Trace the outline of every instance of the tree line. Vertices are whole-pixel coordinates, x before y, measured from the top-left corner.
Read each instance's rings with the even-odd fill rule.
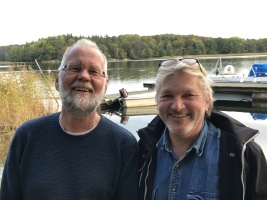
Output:
[[[150,36],[140,36],[136,34],[131,34],[115,36],[97,36],[85,37],[81,36],[77,37],[70,34],[43,38],[42,38],[37,41],[20,45],[0,46],[0,61],[23,62],[33,62],[35,58],[39,61],[48,61],[55,60],[60,61],[65,50],[79,39],[82,38],[87,38],[97,43],[100,48],[108,59],[132,59],[134,60],[169,56],[173,57],[178,56],[198,55],[227,54],[256,53],[262,53],[267,52],[267,38],[261,39],[243,39],[238,37],[224,38],[218,38],[204,37],[193,35],[184,35],[166,34]]]

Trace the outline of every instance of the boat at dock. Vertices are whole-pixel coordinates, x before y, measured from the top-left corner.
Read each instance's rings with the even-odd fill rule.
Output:
[[[101,110],[103,110],[111,108],[115,109],[120,108],[124,108],[141,107],[154,106],[156,105],[155,100],[155,91],[153,90],[148,90],[138,91],[128,92],[123,88],[119,90],[119,94],[116,94],[106,95],[103,102],[102,102],[100,106]],[[115,96],[118,95],[120,96]]]
[[[267,63],[256,63],[252,65],[249,69],[249,73],[240,75],[235,73],[235,69],[233,65],[230,64],[223,67],[222,63],[222,59],[220,56],[213,70],[212,69],[212,74],[209,75],[210,79],[214,82],[250,82],[267,83]]]

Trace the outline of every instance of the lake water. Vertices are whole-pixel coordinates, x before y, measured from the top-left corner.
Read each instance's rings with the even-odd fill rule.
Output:
[[[109,94],[118,93],[119,89],[124,88],[128,91],[135,91],[144,90],[143,83],[154,83],[158,67],[159,60],[148,60],[146,61],[133,61],[111,62],[108,63],[109,84],[107,93]],[[141,108],[130,112],[120,113],[122,112],[112,113],[104,113],[104,115],[116,123],[127,129],[138,139],[136,132],[139,129],[146,126],[156,115],[156,108],[150,108],[147,110]],[[260,130],[260,133],[256,140],[262,147],[267,156],[267,108],[265,108],[260,112],[252,112],[245,110],[235,109],[229,110],[221,110],[238,120],[247,126]],[[267,63],[267,57],[262,56],[260,57],[256,56],[254,57],[222,57],[223,66],[229,65],[233,65],[237,73],[241,75],[248,74],[250,68],[254,63],[261,62]],[[2,171],[10,141],[12,137],[12,133],[0,135],[0,179],[1,177]],[[217,58],[199,58],[200,63],[204,66],[207,71],[211,73],[217,62]],[[49,69],[53,71],[57,69],[59,65],[58,63],[50,64],[39,63],[45,73]],[[31,64],[34,69],[38,69],[36,65],[33,63]],[[135,114],[139,112],[140,114]]]

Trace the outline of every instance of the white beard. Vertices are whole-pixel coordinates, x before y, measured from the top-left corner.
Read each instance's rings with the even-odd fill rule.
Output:
[[[61,98],[62,104],[67,111],[73,115],[78,116],[76,117],[84,118],[89,115],[93,113],[97,108],[101,102],[105,94],[104,91],[104,87],[100,94],[96,94],[95,91],[91,85],[91,84],[84,83],[76,81],[73,85],[79,85],[78,87],[86,88],[90,88],[92,92],[92,96],[88,98],[88,95],[84,94],[80,94],[73,96],[71,88],[70,90],[64,90],[62,86],[62,82],[59,86],[59,94]]]

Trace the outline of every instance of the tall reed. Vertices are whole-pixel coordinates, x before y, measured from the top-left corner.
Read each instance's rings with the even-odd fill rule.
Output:
[[[24,67],[19,71],[15,71],[4,73],[0,73],[0,132],[7,131],[11,129],[14,129],[22,123],[30,119],[46,115],[56,111],[58,109],[56,103],[55,96],[57,93],[54,89],[54,78],[52,75],[43,77],[38,73],[31,69],[27,69]],[[56,93],[54,95],[51,94],[51,91]]]

